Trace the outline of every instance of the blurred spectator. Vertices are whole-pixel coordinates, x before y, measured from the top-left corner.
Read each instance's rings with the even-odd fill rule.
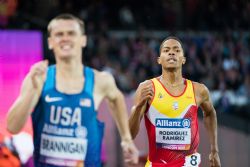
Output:
[[[243,96],[250,97],[250,75],[248,74],[245,79],[243,83],[240,87],[237,92],[237,94]],[[250,105],[250,98],[248,98],[248,102]]]
[[[6,145],[5,141],[5,137],[0,133],[0,167],[21,167],[21,163],[19,159],[19,157],[16,151],[14,146],[11,143],[11,148]]]
[[[133,14],[129,8],[127,7],[122,7],[119,12],[119,14],[120,20],[122,25],[125,26],[130,27],[134,25],[134,18]]]
[[[10,17],[15,14],[17,6],[18,1],[16,0],[1,0],[0,3],[0,27],[6,27],[8,25],[9,17]]]
[[[27,133],[23,132],[20,133],[16,135],[13,135],[12,140],[13,145],[20,158],[21,162],[23,166],[26,165],[25,167],[33,167],[33,160],[32,158],[34,149],[33,144],[33,140],[31,135]]]

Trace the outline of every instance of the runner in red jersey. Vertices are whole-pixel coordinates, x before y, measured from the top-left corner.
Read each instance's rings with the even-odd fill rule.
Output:
[[[149,153],[146,167],[199,167],[201,163],[201,159],[200,155],[197,151],[199,143],[199,134],[197,114],[198,108],[199,106],[203,110],[204,116],[205,126],[208,132],[211,146],[211,152],[209,156],[211,167],[221,167],[218,151],[217,136],[217,121],[216,112],[209,96],[209,92],[205,85],[191,81],[182,77],[182,67],[186,60],[180,40],[175,37],[169,37],[163,41],[160,48],[160,55],[158,58],[158,62],[162,67],[162,75],[158,77],[146,81],[140,84],[136,92],[135,99],[135,103],[132,109],[132,113],[129,120],[130,128],[133,138],[137,135],[142,117],[144,117],[148,136],[149,146]]]

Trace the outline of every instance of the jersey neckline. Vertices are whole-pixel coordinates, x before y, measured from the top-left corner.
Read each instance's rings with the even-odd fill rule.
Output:
[[[73,96],[80,95],[84,92],[86,85],[86,68],[83,64],[83,74],[82,76],[84,80],[82,89],[77,93],[66,93],[58,90],[56,84],[57,83],[56,76],[56,72],[57,70],[55,65],[54,81],[54,88],[56,92],[57,90],[57,92],[66,96]]]
[[[157,77],[156,79],[161,85],[168,94],[173,97],[180,97],[181,96],[186,92],[188,84],[187,83],[187,79],[183,78],[182,78],[184,81],[185,87],[183,91],[181,91],[183,92],[178,95],[174,95],[168,91],[168,90],[160,80],[160,77]]]

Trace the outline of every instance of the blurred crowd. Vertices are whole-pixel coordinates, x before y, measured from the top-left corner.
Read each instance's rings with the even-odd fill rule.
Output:
[[[235,112],[239,115],[250,118],[250,113],[248,109],[250,102],[250,34],[246,32],[238,32],[228,30],[222,33],[200,32],[180,32],[174,33],[168,32],[163,32],[156,35],[156,31],[147,31],[141,30],[136,32],[120,31],[104,33],[92,31],[88,28],[88,43],[87,47],[84,51],[84,63],[95,68],[108,71],[114,75],[120,89],[124,92],[128,93],[133,93],[138,86],[140,82],[160,75],[161,71],[161,67],[157,63],[157,58],[159,55],[159,48],[162,41],[169,35],[175,35],[179,37],[183,43],[184,50],[187,61],[183,68],[183,77],[205,84],[211,92],[212,99],[217,109],[222,112]],[[49,52],[44,55],[49,55],[47,58],[53,62],[53,55]],[[239,110],[241,114],[237,113]]]
[[[102,24],[106,24],[113,29],[132,29],[143,26],[148,29],[177,30],[218,30],[222,31],[226,28],[241,29],[247,29],[250,25],[250,2],[245,0],[201,0],[156,0],[121,0],[117,1],[109,0],[56,0],[0,0],[0,26],[10,28],[38,28],[36,29],[46,28],[46,25],[49,20],[60,13],[71,13],[77,15],[88,23],[95,24],[97,27]]]
[[[212,91],[211,95],[217,108],[221,111],[227,112],[232,111],[232,107],[237,106],[249,106],[250,88],[250,37],[247,31],[250,24],[250,2],[246,1],[232,0],[225,1],[221,0],[205,0],[201,1],[195,0],[169,0],[171,1],[161,0],[156,1],[150,0],[125,0],[115,1],[109,0],[105,1],[99,0],[19,0],[5,0],[0,2],[0,24],[2,28],[29,29],[38,29],[45,32],[48,21],[55,16],[63,12],[75,14],[86,22],[86,26],[88,38],[88,45],[84,52],[84,62],[89,65],[98,69],[110,71],[115,77],[118,85],[125,93],[131,93],[135,90],[139,83],[145,80],[159,75],[161,70],[156,61],[159,54],[159,46],[162,40],[170,34],[178,36],[183,42],[187,63],[183,66],[184,77],[203,83]],[[46,48],[45,57],[53,61],[51,54]],[[250,118],[250,113],[244,109],[239,109],[245,111]],[[156,35],[155,32],[169,32]],[[134,32],[132,35],[127,32]]]
[[[187,58],[187,63],[183,66],[184,77],[197,81],[205,83],[210,90],[231,90],[236,92],[240,95],[249,96],[250,91],[249,87],[250,61],[250,52],[249,48],[250,44],[250,36],[246,33],[237,33],[228,31],[224,33],[202,33],[202,34],[187,32],[183,34],[178,33],[175,35],[179,36],[183,43],[184,51]],[[157,63],[157,58],[159,55],[159,47],[164,38],[164,35],[160,38],[154,37],[145,37],[143,32],[138,32],[137,35],[130,37],[116,37],[115,35],[103,34],[98,35],[94,33],[88,33],[88,46],[84,56],[85,62],[101,70],[107,70],[114,74],[122,90],[128,93],[136,88],[138,84],[146,79],[159,75],[161,70],[160,66]]]

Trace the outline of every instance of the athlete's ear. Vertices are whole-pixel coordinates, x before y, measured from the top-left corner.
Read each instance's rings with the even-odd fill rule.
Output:
[[[48,41],[48,47],[50,51],[52,48],[53,48],[51,38],[49,36]]]
[[[184,65],[186,62],[186,57],[184,55],[183,58],[182,64]]]
[[[82,37],[82,46],[83,48],[86,47],[87,43],[87,37],[88,36],[84,35]]]
[[[160,64],[161,64],[161,60],[160,57],[161,56],[157,57],[157,63]]]

